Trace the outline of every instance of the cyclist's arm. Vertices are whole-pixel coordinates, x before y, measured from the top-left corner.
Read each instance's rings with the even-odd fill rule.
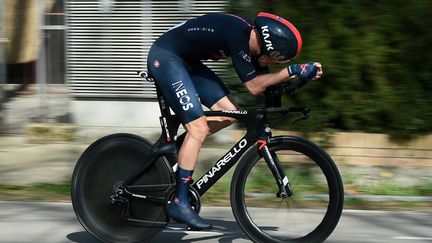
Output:
[[[244,83],[245,88],[247,89],[250,94],[254,95],[258,95],[263,94],[267,87],[285,82],[289,80],[290,80],[290,78],[286,67],[278,72],[273,73],[259,74],[254,78]]]
[[[238,75],[241,80],[244,84],[249,93],[253,95],[259,95],[265,92],[267,87],[284,82],[290,80],[287,69],[285,68],[278,72],[274,73],[262,73],[268,71],[268,67],[264,67],[258,68],[259,64],[257,62],[251,55],[249,48],[248,42],[245,38],[244,40],[240,40],[231,42],[229,47],[233,64]],[[241,37],[237,36],[237,39]]]

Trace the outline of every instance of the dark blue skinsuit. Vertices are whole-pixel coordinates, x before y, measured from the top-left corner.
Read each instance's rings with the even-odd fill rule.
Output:
[[[242,82],[246,82],[256,77],[257,73],[268,72],[268,68],[259,66],[256,57],[250,55],[249,41],[250,33],[253,28],[253,20],[229,14],[216,13],[201,16],[182,23],[172,28],[156,40],[149,52],[147,65],[150,72],[169,105],[184,124],[188,123],[204,115],[201,104],[209,108],[222,98],[230,93],[217,75],[201,62],[203,60],[211,59],[216,60],[231,57],[235,69]]]

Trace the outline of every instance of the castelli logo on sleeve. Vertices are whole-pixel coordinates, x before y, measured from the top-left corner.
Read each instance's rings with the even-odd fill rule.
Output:
[[[267,39],[270,37],[268,26],[263,26],[262,25],[261,30],[263,37],[265,43],[262,44],[265,44],[267,51],[274,50],[274,48],[271,41]]]

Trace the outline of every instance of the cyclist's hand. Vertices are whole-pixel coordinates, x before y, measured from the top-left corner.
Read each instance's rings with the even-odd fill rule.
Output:
[[[318,62],[307,62],[309,63],[301,64],[295,64],[288,67],[287,69],[290,76],[296,75],[300,78],[307,80],[313,80],[317,79],[321,77],[323,72],[322,69],[322,65]]]

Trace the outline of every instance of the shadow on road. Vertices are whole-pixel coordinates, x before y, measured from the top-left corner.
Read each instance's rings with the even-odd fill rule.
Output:
[[[89,233],[85,231],[81,231],[83,232],[79,232],[71,233],[66,236],[70,241],[80,243],[98,243],[102,242],[100,241],[94,237]]]
[[[168,242],[220,242],[229,243],[235,240],[244,240],[249,241],[247,237],[243,234],[236,221],[216,220],[209,220],[214,226],[212,230],[203,232],[187,231],[185,225],[173,223],[169,224],[167,228],[150,241],[151,243]],[[70,241],[80,243],[97,243],[101,242],[86,231],[77,232],[71,233],[66,236]]]

